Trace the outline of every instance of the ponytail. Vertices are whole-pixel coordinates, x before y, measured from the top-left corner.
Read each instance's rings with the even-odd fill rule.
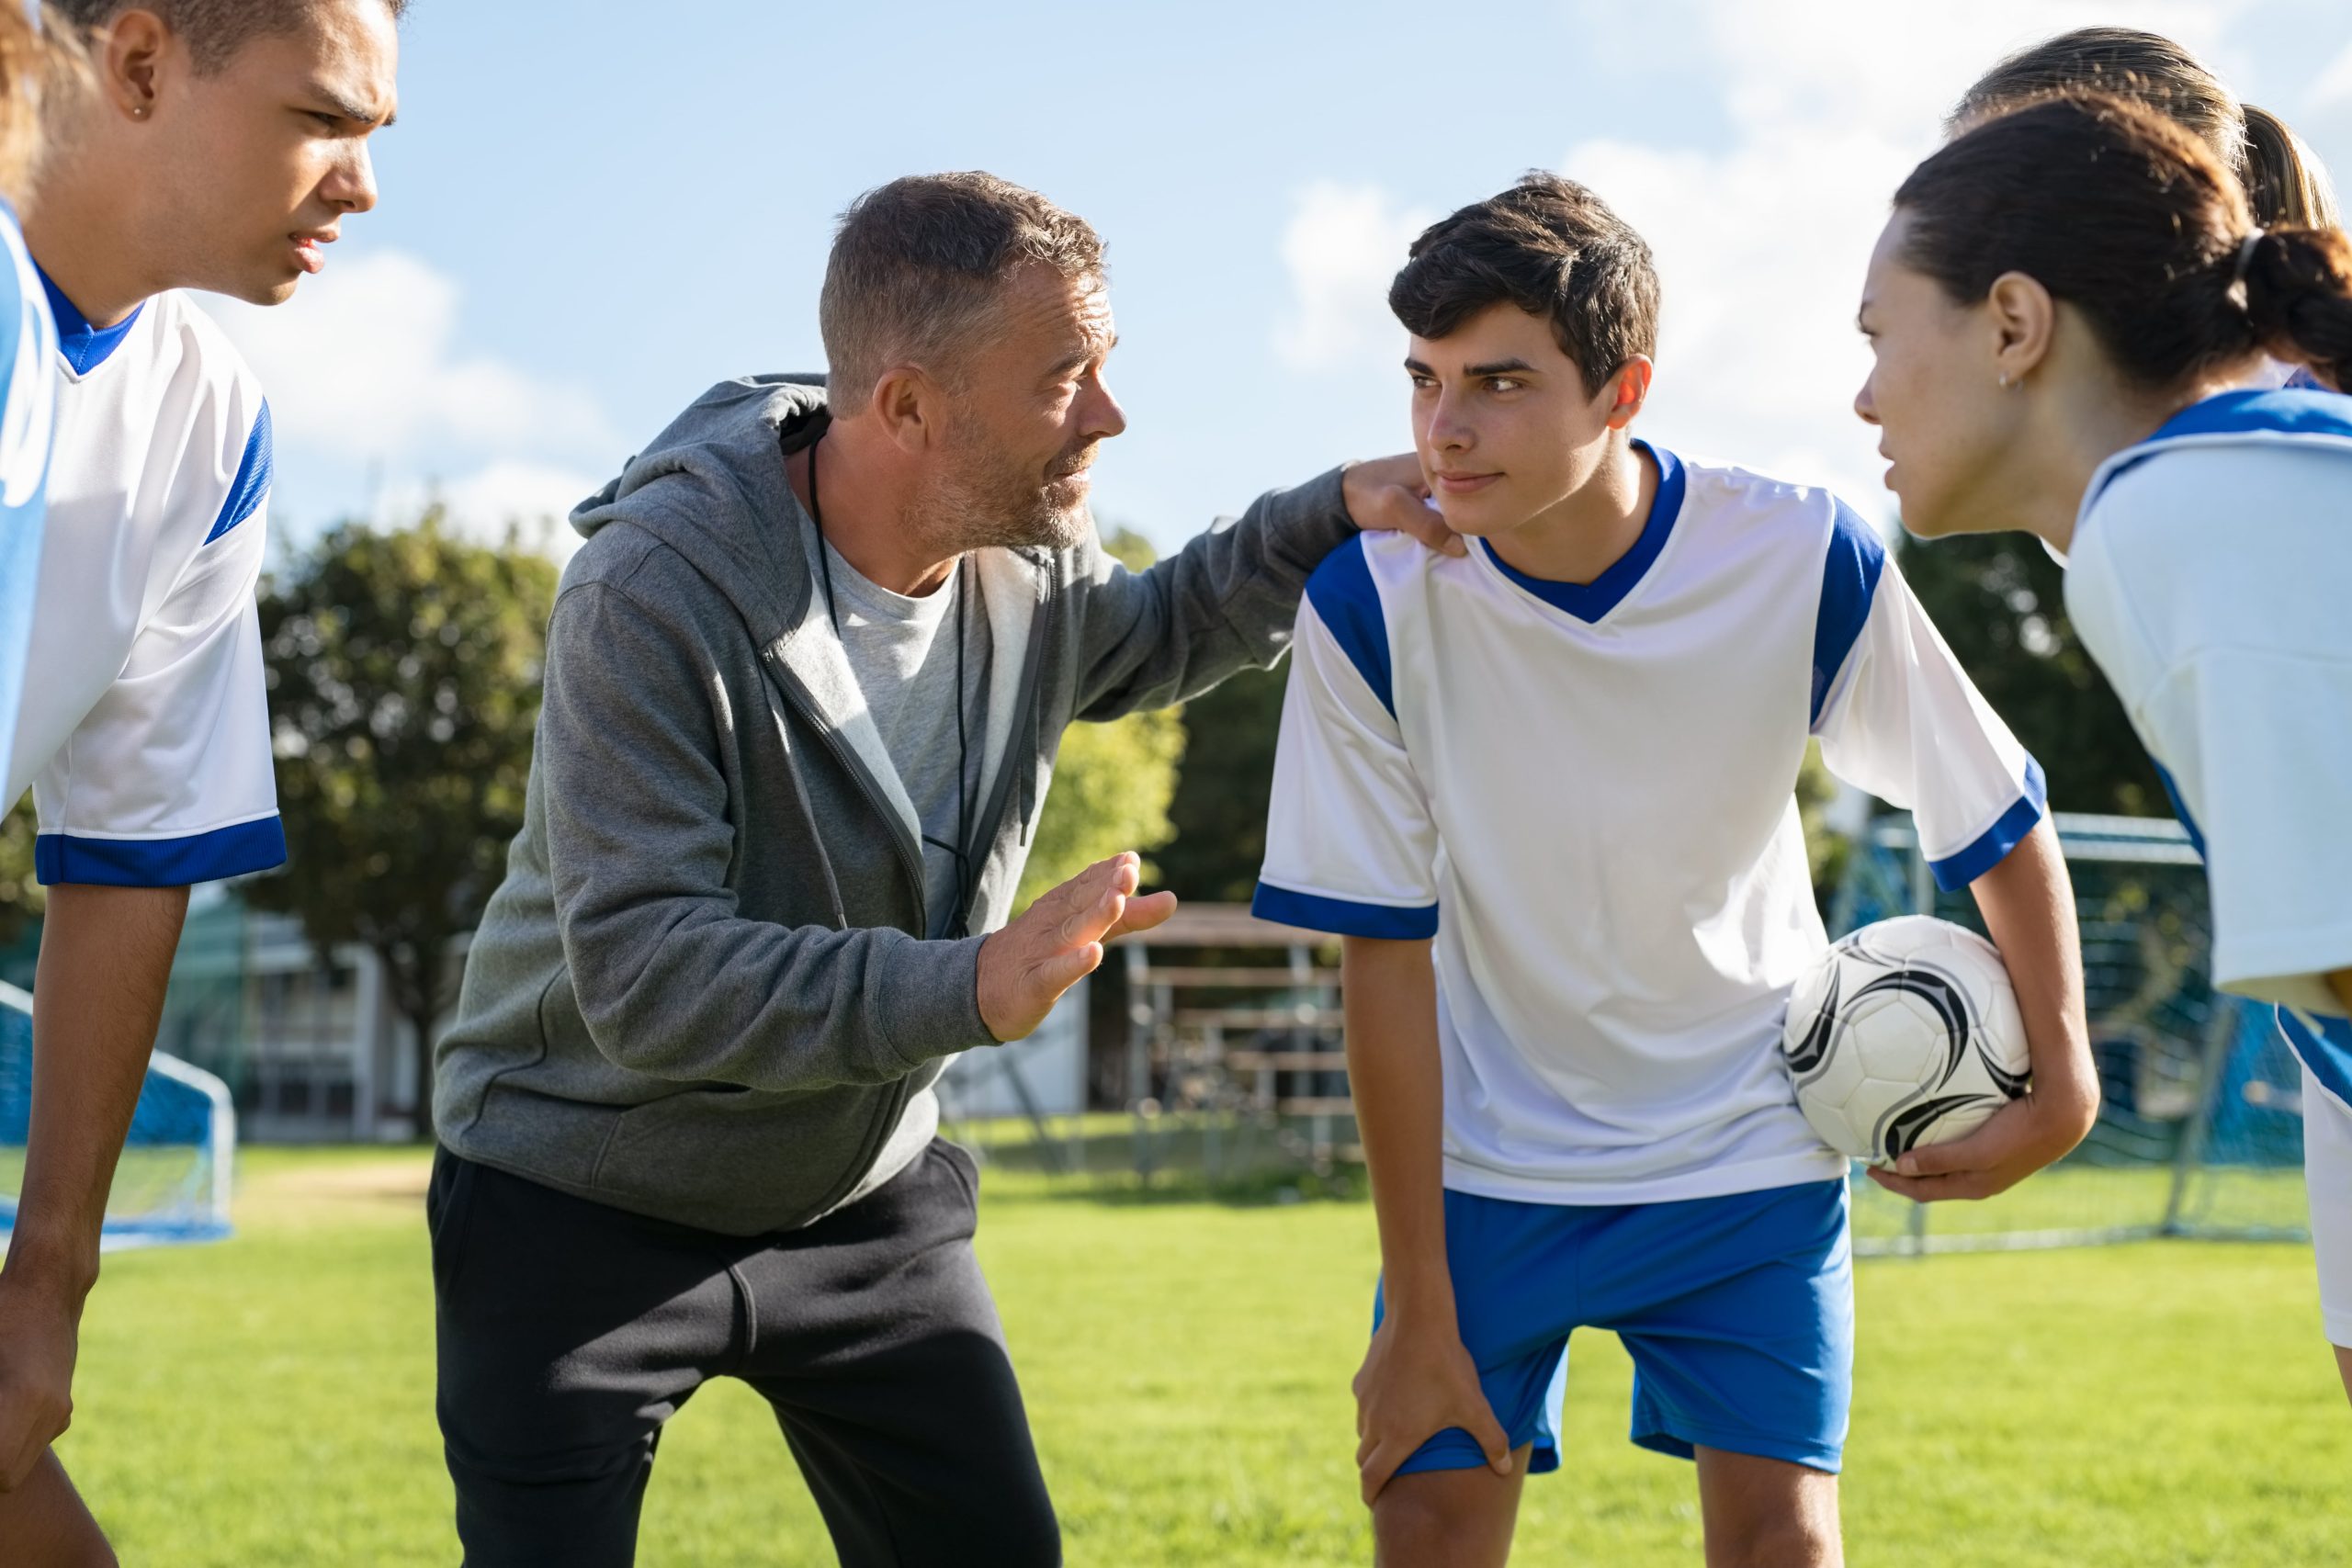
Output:
[[[2339,228],[2278,228],[2251,234],[2243,245],[2242,283],[2245,312],[2258,342],[2276,358],[2303,363],[2334,388],[2343,389],[2352,367],[2352,243]]]
[[[2266,227],[2340,228],[2342,221],[2330,179],[2314,154],[2287,125],[2267,111],[2248,104],[2243,107],[2245,130],[2245,157],[2243,176],[2256,221]]]

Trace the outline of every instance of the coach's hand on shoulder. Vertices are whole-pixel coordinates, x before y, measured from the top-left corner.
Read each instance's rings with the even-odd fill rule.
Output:
[[[1458,557],[1466,554],[1466,542],[1448,526],[1440,512],[1430,503],[1419,459],[1411,453],[1350,464],[1343,472],[1343,494],[1350,515],[1360,529],[1369,531],[1399,531],[1408,533],[1430,548]]]
[[[1485,1393],[1474,1361],[1452,1322],[1410,1321],[1392,1312],[1383,1318],[1354,1382],[1360,1439],[1357,1456],[1363,1501],[1369,1507],[1399,1468],[1429,1438],[1456,1427],[1471,1434],[1497,1474],[1511,1473],[1511,1449]]]
[[[1039,1025],[1061,995],[1102,963],[1104,944],[1125,933],[1148,930],[1164,922],[1176,909],[1176,895],[1165,891],[1137,897],[1141,863],[1136,854],[1129,851],[1096,863],[1036,899],[1026,911],[983,941],[978,958],[978,1000],[983,1021],[1000,1043],[1023,1038]]]
[[[78,1313],[54,1292],[0,1270],[0,1493],[13,1492],[28,1479],[43,1452],[69,1427],[72,1409],[70,1388],[77,1353]]]
[[[2098,1113],[2095,1100],[2086,1108],[2030,1092],[1998,1110],[1973,1133],[1949,1143],[1918,1147],[1901,1156],[1894,1171],[1871,1167],[1867,1174],[1882,1187],[1918,1201],[1984,1199],[1999,1194],[2060,1158],[2080,1143]]]

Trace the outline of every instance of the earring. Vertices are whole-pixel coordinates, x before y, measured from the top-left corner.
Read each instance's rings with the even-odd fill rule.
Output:
[[[1999,375],[1997,378],[1997,385],[2002,389],[2007,389],[2012,385],[2011,377],[2005,372]]]

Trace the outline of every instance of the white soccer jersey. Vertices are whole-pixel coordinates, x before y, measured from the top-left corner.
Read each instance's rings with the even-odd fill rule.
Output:
[[[2067,612],[2160,768],[2208,867],[2214,930],[2213,983],[2283,1007],[2287,1032],[2319,1084],[2352,1107],[2352,1029],[2324,976],[2352,966],[2352,400],[2324,391],[2233,391],[2192,405],[2142,445],[2114,456],[2094,476],[2078,517],[2065,581]]]
[[[54,420],[56,334],[38,274],[27,250],[13,209],[0,205],[0,781],[10,777],[10,758],[30,637],[44,524],[46,479]],[[14,804],[13,795],[0,802],[0,815]]]
[[[156,296],[118,327],[97,331],[44,276],[59,333],[57,431],[50,477],[49,516],[26,687],[6,785],[12,802],[30,780],[40,818],[36,869],[41,882],[170,886],[273,867],[286,858],[276,803],[255,592],[265,551],[266,504],[272,470],[271,421],[258,384],[219,329],[178,291]]]
[[[1317,569],[1299,615],[1257,910],[1264,918],[1349,935],[1435,939],[1447,1186],[1517,1201],[1614,1204],[1704,1197],[1838,1177],[1845,1168],[1798,1113],[1777,1044],[1792,982],[1825,949],[1793,791],[1810,735],[1839,776],[1915,813],[1939,882],[1958,887],[1998,863],[2042,815],[2041,773],[1959,669],[1868,525],[1827,493],[1650,449],[1662,477],[1644,534],[1625,557],[1589,586],[1535,581],[1511,570],[1482,541],[1458,559],[1385,534],[1351,540]]]

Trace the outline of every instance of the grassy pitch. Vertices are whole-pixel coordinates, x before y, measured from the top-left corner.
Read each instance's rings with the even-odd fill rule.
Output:
[[[2352,1417],[2319,1332],[2309,1249],[2281,1245],[2156,1243],[2071,1251],[1866,1260],[1860,1268],[1860,1355],[1844,1505],[1852,1561],[2010,1568],[2111,1563],[2290,1568],[2352,1562]],[[458,1559],[432,1408],[432,1328],[418,1152],[263,1150],[242,1156],[239,1236],[225,1245],[113,1257],[85,1323],[76,1424],[61,1450],[130,1564],[445,1564]],[[1043,1179],[990,1174],[978,1244],[1001,1301],[1074,1565],[1363,1563],[1370,1547],[1353,1484],[1350,1380],[1363,1348],[1375,1254],[1369,1207],[1354,1201],[1238,1204],[1063,1190]],[[762,1402],[738,1384],[706,1388],[666,1432],[645,1513],[640,1562],[652,1567],[831,1563],[820,1526]],[[1690,1470],[1624,1441],[1630,1366],[1611,1337],[1590,1333],[1574,1343],[1564,1469],[1529,1483],[1519,1562],[1697,1564],[1700,1533]]]

